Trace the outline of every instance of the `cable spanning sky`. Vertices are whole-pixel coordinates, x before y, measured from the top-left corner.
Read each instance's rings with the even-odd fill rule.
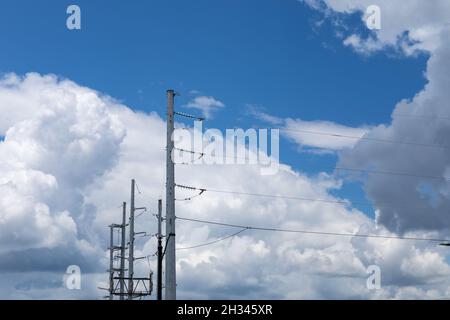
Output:
[[[430,299],[450,296],[450,250],[438,244],[450,238],[449,137],[450,37],[450,3],[446,0],[428,1],[379,1],[382,29],[370,30],[366,23],[366,10],[372,3],[368,0],[258,0],[136,1],[132,3],[76,0],[81,16],[80,29],[70,30],[66,26],[68,1],[45,1],[5,0],[0,3],[0,32],[3,42],[0,58],[0,298],[31,299],[96,299],[105,294],[97,289],[107,284],[109,224],[121,222],[121,203],[129,200],[130,179],[137,179],[136,207],[147,207],[147,212],[138,217],[136,229],[146,234],[136,240],[135,256],[146,258],[134,268],[137,276],[156,270],[156,223],[157,199],[165,199],[166,89],[176,90],[175,105],[177,113],[193,115],[193,119],[178,117],[176,127],[195,133],[191,120],[203,119],[204,130],[215,129],[225,134],[226,129],[280,129],[280,166],[276,175],[261,175],[260,165],[176,163],[176,184],[178,297],[188,299]],[[62,280],[68,267],[75,265],[81,269],[82,289],[69,291]],[[381,289],[373,290],[365,285],[371,265],[381,269]],[[191,155],[195,159],[207,159],[211,156],[191,145],[177,145],[177,152]]]

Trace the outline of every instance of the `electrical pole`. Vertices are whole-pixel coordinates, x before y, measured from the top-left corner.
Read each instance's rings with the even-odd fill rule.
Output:
[[[133,292],[134,260],[134,243],[135,233],[134,229],[135,209],[135,181],[136,180],[132,179],[131,184],[131,199],[130,203],[129,232],[130,232],[129,239],[129,256],[128,260],[129,264],[128,271],[128,299],[131,300],[133,299]]]
[[[174,102],[175,92],[172,90],[167,90],[167,133],[166,168],[166,239],[166,244],[165,287],[165,294],[166,300],[176,300],[176,264],[175,241],[175,182],[174,176],[175,172],[174,167],[174,163],[172,159],[172,153],[174,146],[173,138],[174,126]]]
[[[163,258],[162,253],[163,255],[162,246],[162,201],[160,198],[158,201],[158,237],[157,235],[158,240],[158,244],[157,255],[158,259],[157,272],[157,300],[162,300],[162,266]]]
[[[153,286],[152,277],[153,273],[150,269],[150,277],[134,277],[134,261],[138,259],[142,259],[146,257],[134,258],[134,242],[137,234],[148,234],[145,232],[135,232],[135,212],[138,210],[146,210],[146,207],[138,208],[135,207],[135,188],[138,188],[134,179],[131,182],[131,197],[129,221],[127,225],[127,203],[123,202],[122,224],[111,224],[110,244],[110,254],[109,283],[109,294],[106,298],[113,300],[115,295],[120,295],[120,300],[124,300],[127,295],[129,301],[137,297],[141,298],[152,295]],[[126,238],[126,227],[129,226],[128,259],[128,276],[125,276],[125,265],[127,245]],[[114,230],[121,231],[121,245],[114,245]],[[120,250],[120,268],[114,268],[115,252]],[[119,280],[119,287],[114,281]],[[128,287],[126,287],[126,280],[128,280]],[[115,276],[115,273],[119,273],[119,276]],[[99,289],[108,290],[105,287]],[[120,292],[117,291],[120,286]]]
[[[114,229],[113,225],[110,225],[110,256],[109,275],[109,300],[113,300],[114,280],[114,267],[113,263],[114,257],[114,240],[113,235]]]
[[[125,280],[125,261],[126,239],[126,202],[123,202],[123,213],[121,229],[121,238],[120,259],[120,273],[119,277],[120,285],[120,300],[124,300],[125,288],[124,282]]]

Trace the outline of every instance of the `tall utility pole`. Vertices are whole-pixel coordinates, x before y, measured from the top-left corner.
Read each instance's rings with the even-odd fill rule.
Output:
[[[163,260],[162,241],[162,201],[160,198],[158,201],[158,233],[157,237],[158,241],[157,255],[158,259],[157,272],[157,300],[162,300],[162,264]]]
[[[153,272],[150,271],[150,277],[134,277],[134,261],[146,257],[134,258],[134,242],[137,234],[148,234],[145,232],[135,232],[135,212],[139,210],[146,210],[146,207],[138,208],[135,207],[135,188],[138,188],[134,179],[131,182],[131,197],[129,223],[127,223],[127,203],[123,202],[122,211],[122,224],[110,224],[110,263],[109,274],[110,278],[109,293],[109,299],[113,300],[114,295],[120,295],[120,300],[124,300],[127,295],[129,300],[137,297],[142,298],[151,295],[153,286],[152,277]],[[121,231],[121,245],[114,245],[114,230]],[[126,235],[126,227],[129,226],[128,259],[128,269],[125,268],[126,252],[127,248]],[[120,268],[114,268],[115,251],[120,251]],[[128,276],[124,276],[127,269],[128,271]],[[126,280],[128,280],[128,288],[126,285]],[[119,276],[115,276],[115,273],[119,273]],[[118,286],[115,280],[119,280]],[[120,293],[117,291],[120,286]],[[106,288],[101,288],[107,290]]]
[[[166,168],[166,232],[167,242],[166,246],[165,283],[165,294],[166,300],[176,300],[176,264],[175,241],[175,198],[174,163],[172,159],[172,152],[174,148],[173,136],[174,128],[174,100],[175,94],[174,90],[167,90],[167,133]]]
[[[125,262],[126,240],[126,202],[123,202],[123,213],[121,229],[121,237],[120,258],[120,272],[119,276],[120,286],[120,300],[124,300],[125,290],[125,282],[124,284],[125,278]]]
[[[129,255],[128,260],[129,264],[128,271],[128,300],[132,300],[133,296],[133,292],[134,260],[134,248],[135,232],[134,228],[135,210],[135,181],[136,180],[132,179],[131,184],[131,199],[130,203],[129,232]]]

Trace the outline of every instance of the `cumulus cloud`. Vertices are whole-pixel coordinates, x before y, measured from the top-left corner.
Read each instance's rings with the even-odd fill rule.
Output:
[[[428,83],[411,101],[403,100],[396,105],[393,111],[393,119],[390,125],[379,125],[367,132],[366,136],[374,140],[387,140],[419,143],[445,147],[416,146],[387,143],[367,143],[361,140],[353,148],[341,150],[339,166],[436,177],[438,178],[411,178],[383,175],[370,175],[366,177],[359,177],[364,183],[365,191],[377,209],[377,222],[396,232],[404,232],[414,230],[439,230],[445,235],[450,226],[448,186],[448,165],[450,156],[446,141],[450,128],[448,105],[450,98],[448,91],[450,83],[448,61],[450,57],[450,3],[446,1],[434,1],[432,5],[423,1],[410,1],[405,8],[401,2],[380,1],[376,4],[381,8],[382,29],[370,34],[369,39],[360,34],[351,34],[344,40],[344,44],[354,47],[356,51],[364,53],[382,50],[387,46],[396,47],[407,55],[425,51],[430,55],[426,72]],[[364,13],[367,7],[374,3],[364,0],[343,1],[326,0],[312,2],[321,10],[326,10],[329,15],[336,13],[346,14],[357,12]]]
[[[417,178],[400,179],[393,177],[370,176],[364,180],[366,192],[373,201],[379,210],[378,221],[392,230],[400,232],[413,229],[448,230],[450,221],[448,213],[450,202],[448,190],[448,168],[450,157],[448,147],[417,147],[405,145],[382,143],[369,143],[360,142],[351,150],[347,150],[341,154],[340,165],[381,170],[439,177],[435,179]],[[448,146],[446,138],[450,132],[450,123],[446,118],[448,114],[448,103],[450,96],[448,92],[450,70],[447,62],[450,57],[450,34],[448,31],[442,34],[446,44],[434,51],[428,62],[427,71],[428,85],[410,101],[402,101],[397,104],[393,112],[394,117],[392,123],[388,126],[378,126],[371,131],[368,136],[375,139],[387,139],[402,141],[418,142],[438,146]]]
[[[107,268],[108,224],[121,220],[120,203],[129,198],[130,179],[136,177],[139,187],[136,204],[155,210],[157,198],[164,196],[165,123],[158,115],[136,112],[95,91],[55,77],[30,74],[24,77],[8,76],[15,80],[2,87],[3,93],[13,102],[14,92],[26,105],[23,110],[42,110],[38,112],[20,112],[5,129],[6,140],[0,143],[0,169],[3,189],[0,195],[1,260],[0,269],[11,277],[1,282],[0,286],[12,291],[11,298],[49,298],[62,297],[95,298],[100,294],[94,289],[108,278],[98,273]],[[421,294],[444,294],[449,287],[444,277],[448,272],[443,252],[429,244],[404,243],[393,240],[367,242],[357,239],[252,231],[247,231],[237,236],[211,246],[179,251],[177,261],[179,298],[367,298],[379,296],[385,298]],[[208,192],[192,201],[177,202],[177,216],[256,226],[350,233],[367,231],[382,234],[392,234],[349,204],[291,200],[279,198],[257,198]],[[216,189],[298,196],[314,199],[343,200],[332,195],[332,191],[342,187],[342,182],[324,173],[309,177],[283,164],[276,176],[261,176],[258,165],[194,165],[177,167],[177,183]],[[219,239],[237,231],[232,229],[177,220],[177,241],[180,248]],[[74,293],[57,286],[67,264],[80,264],[86,282],[83,291]],[[373,263],[380,264],[393,278],[380,293],[366,289],[366,267]],[[155,239],[137,239],[136,255],[145,257],[155,253]],[[142,215],[137,222],[137,230],[155,233],[157,223],[150,215]],[[148,266],[145,259],[136,263],[136,274],[148,275]],[[177,198],[182,198],[190,192],[177,190]],[[401,290],[407,286],[418,286],[416,291]],[[149,264],[155,271],[155,260],[149,259]],[[32,81],[38,89],[32,90]],[[422,263],[431,259],[435,263]],[[17,109],[23,106],[17,101]]]
[[[60,80],[53,76],[43,76],[32,74],[22,77],[13,74],[5,76],[0,83],[0,103],[2,110],[8,116],[2,119],[2,129],[6,138],[0,144],[0,257],[2,270],[39,270],[54,271],[72,263],[81,265],[85,271],[98,269],[98,254],[104,250],[96,241],[97,236],[92,230],[91,222],[95,217],[95,209],[84,202],[83,190],[97,178],[113,167],[117,159],[120,145],[125,133],[124,128],[115,116],[108,112],[107,105],[113,104],[108,98],[100,97],[95,91],[81,87],[68,80]],[[51,264],[55,268],[48,268]]]
[[[311,236],[247,231],[237,236],[211,246],[178,251],[178,283],[179,297],[190,298],[263,298],[369,298],[373,297],[394,298],[406,285],[437,289],[437,294],[443,294],[448,286],[447,282],[435,283],[436,276],[432,264],[425,264],[426,271],[416,277],[414,271],[417,256],[425,257],[430,254],[442,262],[446,252],[435,248],[434,244],[416,245],[410,242],[404,243],[397,240],[365,241],[358,239]],[[177,216],[205,220],[257,226],[326,231],[392,234],[381,226],[376,227],[371,219],[359,211],[345,205],[316,202],[301,202],[284,199],[241,197],[208,192],[192,201],[177,202]],[[140,114],[124,109],[119,117],[127,124],[127,134],[122,145],[123,152],[117,166],[106,175],[102,186],[93,188],[90,199],[99,209],[96,225],[104,225],[120,218],[120,209],[111,206],[111,197],[120,198],[129,193],[129,177],[136,176],[142,193],[138,198],[138,203],[155,209],[156,198],[163,193],[164,159],[164,122],[156,116]],[[310,178],[283,164],[278,175],[269,177],[260,175],[258,166],[219,165],[194,165],[190,166],[177,166],[177,183],[207,188],[271,194],[300,195],[305,197],[330,200],[337,199],[329,193],[342,186],[341,182],[325,174]],[[177,220],[177,240],[179,248],[194,246],[220,239],[238,230]],[[369,291],[366,287],[366,267],[372,264],[381,265],[387,286],[381,292]],[[149,241],[139,247],[137,255],[145,256],[155,252],[155,241]],[[155,232],[155,222],[139,222],[139,228],[145,227]],[[177,190],[177,198],[181,199],[190,196],[193,192]],[[145,274],[147,265],[143,263],[137,266],[138,272]],[[155,269],[155,262],[150,260],[150,265]],[[441,275],[447,271],[443,268]]]

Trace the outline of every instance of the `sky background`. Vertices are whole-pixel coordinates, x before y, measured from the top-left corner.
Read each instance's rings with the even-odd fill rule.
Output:
[[[67,30],[66,25],[68,1],[31,1],[18,0],[0,2],[0,72],[3,76],[0,105],[5,120],[0,125],[0,136],[7,136],[0,157],[8,158],[8,143],[33,139],[49,148],[64,142],[55,142],[48,136],[65,135],[56,125],[30,131],[22,121],[35,117],[58,102],[72,110],[61,91],[84,94],[84,90],[95,90],[95,106],[116,112],[127,134],[100,128],[97,151],[69,177],[39,163],[21,165],[54,176],[68,201],[48,200],[45,195],[32,193],[37,203],[46,203],[52,217],[65,210],[75,217],[77,253],[58,259],[63,248],[45,241],[37,248],[25,245],[20,236],[5,242],[1,251],[5,258],[3,276],[32,251],[39,257],[16,278],[29,280],[4,280],[0,283],[4,288],[14,287],[19,298],[52,298],[52,288],[58,287],[66,263],[72,259],[78,264],[86,265],[93,282],[102,280],[101,269],[105,261],[92,258],[107,246],[107,232],[99,226],[115,217],[110,211],[115,206],[105,207],[106,194],[114,190],[114,199],[128,196],[110,181],[120,184],[138,174],[147,199],[160,196],[163,180],[147,171],[131,171],[129,163],[158,163],[162,156],[146,149],[147,159],[136,157],[139,138],[151,133],[152,146],[164,147],[165,91],[171,87],[182,95],[175,100],[179,111],[197,114],[209,109],[206,127],[213,128],[290,127],[332,133],[366,135],[374,138],[439,144],[450,122],[413,119],[393,120],[392,113],[402,99],[417,115],[430,114],[443,117],[449,114],[441,86],[448,80],[438,76],[439,62],[449,44],[445,35],[449,15],[442,14],[434,21],[429,6],[421,16],[422,4],[414,0],[410,11],[394,16],[398,1],[390,8],[380,1],[386,24],[379,32],[368,31],[362,20],[367,1],[347,1],[344,7],[336,1],[261,0],[133,1],[77,1],[82,13],[82,30]],[[369,231],[402,235],[408,232],[447,238],[448,196],[446,183],[388,176],[372,178],[334,175],[333,167],[339,164],[349,167],[445,176],[449,156],[443,152],[436,156],[428,148],[415,148],[413,155],[401,145],[345,140],[343,148],[332,136],[325,142],[296,133],[282,136],[279,156],[289,174],[268,180],[275,184],[292,181],[284,193],[281,188],[261,193],[293,194],[302,196],[305,183],[313,196],[344,198],[357,203],[348,208],[335,208],[328,211],[342,212],[349,224],[344,230],[356,231],[355,226],[368,225]],[[435,275],[448,273],[447,253],[432,246],[411,248],[418,256],[380,258],[393,270],[387,278],[390,285],[383,293],[365,292],[365,281],[358,282],[362,289],[333,292],[317,273],[303,279],[306,287],[290,288],[288,276],[279,280],[279,273],[260,268],[262,261],[257,259],[247,269],[255,271],[232,276],[234,280],[211,286],[195,281],[195,274],[201,274],[199,263],[214,264],[206,252],[193,254],[180,262],[181,295],[187,298],[248,297],[290,298],[403,297],[436,297],[449,293],[448,284],[434,289]],[[262,212],[268,213],[277,206],[283,210],[290,206],[297,210],[311,210],[310,228],[336,227],[324,217],[312,220],[319,207],[304,208],[301,204],[262,202],[252,218],[243,220],[260,224],[265,221]],[[328,265],[317,257],[326,256],[331,244],[295,244],[300,265],[292,265],[293,270],[302,270],[302,265]],[[344,270],[342,274],[358,274],[370,263],[354,252],[369,251],[383,257],[383,250],[348,242],[335,252],[352,252],[361,265],[358,272]],[[17,159],[28,159],[25,147],[14,159],[1,159],[7,182],[17,179]],[[251,240],[257,256],[266,250],[276,253],[277,240],[252,235]],[[419,279],[403,274],[408,267],[427,270],[427,263],[413,260],[433,261],[430,255],[442,264],[442,268],[425,272]],[[332,257],[324,274],[340,274],[344,257]],[[190,175],[183,167],[179,176],[202,185],[201,174],[224,176],[220,171]],[[190,244],[220,236],[219,230],[208,229],[203,239],[181,239]],[[416,197],[417,215],[405,213],[404,200]],[[231,242],[210,255],[215,257],[235,253]],[[74,297],[93,298],[98,296],[92,285]],[[207,211],[209,206],[195,201],[185,212]],[[42,249],[55,264],[33,268],[43,257]],[[232,285],[249,274],[254,275],[256,284]],[[237,178],[227,176],[229,189],[246,186]],[[209,97],[223,107],[199,104],[198,97]],[[416,101],[418,93],[431,87],[428,98]],[[408,46],[400,41],[406,30],[413,41]],[[5,200],[0,212],[6,217],[10,203]],[[348,42],[352,34],[369,41]],[[445,1],[436,1],[435,8],[445,10]],[[75,174],[93,176],[80,183]],[[253,201],[247,198],[248,203],[234,204],[242,210]],[[75,198],[67,194],[75,188],[80,192]],[[95,221],[93,229],[82,229],[90,221]],[[428,212],[430,206],[431,217],[420,218],[420,213]],[[270,281],[281,286],[269,291]],[[90,244],[89,250],[78,243],[83,240]],[[6,230],[9,220],[5,218],[0,222]],[[142,252],[150,250],[151,244],[143,244]],[[109,154],[118,161],[109,163],[106,159]],[[83,165],[95,165],[86,174]],[[319,250],[320,254],[309,256],[309,250]],[[261,282],[261,277],[269,281],[266,288]],[[217,209],[217,198],[209,205]],[[56,226],[67,226],[67,222],[59,221]],[[22,124],[25,128],[6,131]],[[437,134],[420,134],[423,129]],[[44,75],[58,76],[45,81]],[[69,298],[75,293],[63,291]],[[435,106],[427,113],[426,105]],[[371,202],[368,207],[357,202]],[[340,220],[339,213],[330,220]],[[292,217],[293,227],[299,217]],[[417,137],[408,132],[415,129]],[[39,75],[26,76],[30,71]],[[158,181],[141,182],[151,178]],[[36,98],[40,93],[47,98]]]
[[[214,116],[206,126],[221,129],[239,127],[248,128],[256,125],[254,117],[249,116],[249,104],[280,118],[300,118],[304,120],[328,120],[355,127],[390,122],[392,106],[402,99],[411,99],[426,81],[423,75],[427,54],[404,58],[398,54],[376,54],[370,57],[358,56],[349,48],[343,46],[336,37],[339,27],[321,18],[320,14],[295,0],[275,1],[212,1],[201,0],[193,2],[169,1],[134,1],[130,4],[113,1],[82,1],[77,3],[82,9],[82,31],[69,31],[65,25],[66,15],[60,15],[72,2],[62,1],[40,1],[39,5],[24,1],[2,3],[1,20],[2,37],[7,44],[0,54],[0,69],[3,73],[14,72],[22,74],[32,71],[44,74],[52,73],[114,97],[134,110],[155,111],[163,118],[165,110],[165,90],[172,87],[182,94],[177,103],[184,106],[191,98],[190,91],[198,91],[204,95],[213,96],[226,103],[226,109]],[[295,146],[282,144],[281,161],[307,172],[332,171],[336,157],[316,157],[298,153]],[[359,13],[345,18],[351,28],[364,30]],[[357,188],[349,186],[350,192],[347,196],[361,198]]]

